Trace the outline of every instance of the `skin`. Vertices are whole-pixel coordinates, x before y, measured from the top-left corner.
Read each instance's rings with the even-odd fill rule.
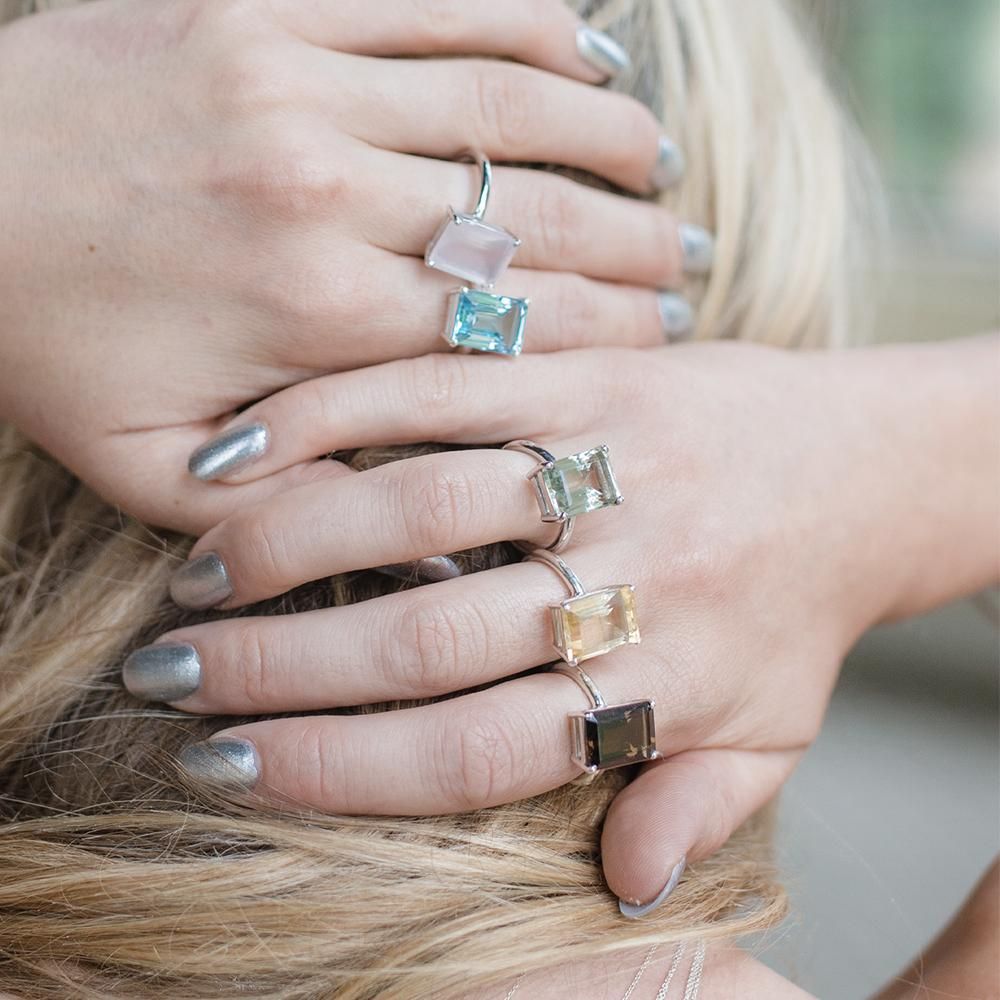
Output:
[[[660,127],[636,102],[589,87],[597,76],[575,53],[575,20],[555,1],[506,10],[500,25],[492,3],[464,4],[461,29],[446,8],[415,32],[393,3],[342,4],[176,0],[156,10],[102,0],[79,9],[27,19],[0,32],[0,91],[20,95],[0,112],[13,151],[0,168],[5,217],[20,238],[6,257],[0,411],[112,501],[152,523],[205,534],[195,552],[220,551],[237,589],[231,608],[320,576],[518,536],[545,542],[523,483],[525,456],[471,452],[357,476],[312,456],[340,447],[430,439],[478,444],[532,436],[561,454],[606,441],[620,458],[629,528],[611,511],[581,525],[571,560],[585,580],[631,579],[643,595],[644,646],[607,656],[593,673],[617,699],[657,696],[661,762],[649,766],[612,807],[603,836],[608,882],[623,899],[651,899],[679,858],[706,856],[778,787],[817,732],[841,657],[866,626],[969,592],[996,579],[995,344],[795,359],[762,349],[721,345],[668,352],[592,351],[523,359],[516,370],[429,356],[441,296],[453,283],[423,270],[418,258],[447,204],[472,204],[476,173],[448,160],[473,142],[495,157],[579,166],[647,194]],[[291,710],[458,690],[550,660],[539,609],[562,595],[543,566],[515,566],[367,608],[284,623],[217,623],[170,637],[195,642],[206,666],[203,689],[178,707],[202,713]],[[393,718],[280,720],[231,732],[254,742],[262,760],[261,794],[334,811],[440,812],[505,802],[570,780],[563,719],[581,700],[566,679],[544,675]],[[658,207],[615,198],[547,175],[511,169],[497,172],[504,198],[491,218],[527,238],[507,290],[538,298],[532,342],[543,351],[607,345],[649,346],[662,339],[654,289],[676,285],[682,272],[676,221]],[[183,472],[188,452],[233,420],[233,411],[267,396],[257,410],[276,442],[263,462],[225,484],[199,484]],[[392,760],[394,745],[442,749],[413,782],[401,782]],[[376,669],[363,679],[345,672],[349,634]],[[526,64],[388,58],[475,52]],[[365,755],[367,785],[351,785],[348,751]],[[447,110],[436,123],[417,113],[414,94]],[[479,619],[471,598],[504,611],[499,625]],[[381,323],[364,337],[336,335],[363,320]],[[517,130],[498,109],[531,108]],[[367,614],[385,629],[358,630],[354,616]],[[588,322],[560,322],[571,302]],[[338,649],[344,663],[323,662],[318,649]]]
[[[611,888],[624,900],[651,901],[682,857],[695,860],[713,853],[745,818],[772,797],[818,732],[843,657],[859,636],[875,622],[907,616],[987,585],[997,578],[999,396],[996,336],[956,344],[794,354],[753,345],[712,343],[639,352],[591,350],[520,359],[516,366],[468,357],[427,358],[316,380],[264,401],[245,416],[272,428],[272,451],[235,480],[271,477],[316,451],[412,440],[473,444],[527,437],[544,442],[557,456],[608,443],[627,500],[623,506],[580,517],[568,562],[591,587],[629,581],[637,588],[643,643],[588,662],[589,671],[614,702],[655,697],[659,761],[649,764],[612,805],[603,832],[604,868]],[[203,662],[201,689],[175,705],[190,712],[256,714],[434,696],[501,679],[553,659],[545,607],[565,596],[562,584],[547,566],[525,562],[348,607],[275,618],[224,619],[170,633],[163,640],[192,643]],[[568,679],[543,672],[438,704],[374,716],[282,718],[223,731],[255,745],[261,766],[256,795],[331,812],[426,814],[476,809],[536,794],[574,778],[565,716],[582,708],[582,694]],[[417,458],[293,490],[230,516],[198,541],[191,558],[215,552],[226,564],[235,592],[225,609],[248,604],[313,578],[513,538],[548,541],[527,476],[533,461],[519,453],[472,450]]]
[[[0,130],[7,140],[0,168],[0,208],[10,240],[0,247],[5,282],[0,311],[0,417],[15,424],[110,501],[152,524],[198,534],[238,508],[280,490],[344,471],[308,456],[278,477],[240,490],[216,491],[186,475],[187,456],[243,406],[311,376],[443,350],[444,302],[457,280],[423,267],[422,254],[450,204],[468,211],[479,193],[477,168],[450,160],[472,145],[499,161],[548,162],[585,169],[637,193],[648,194],[662,127],[638,101],[592,86],[603,78],[576,51],[577,17],[559,0],[420,2],[413,0],[170,0],[156,5],[102,0],[16,21],[0,31],[0,98]],[[657,205],[619,197],[538,171],[498,166],[489,218],[525,240],[499,291],[534,297],[530,349],[542,351],[604,343],[663,343],[656,292],[681,280],[681,247],[674,218]]]

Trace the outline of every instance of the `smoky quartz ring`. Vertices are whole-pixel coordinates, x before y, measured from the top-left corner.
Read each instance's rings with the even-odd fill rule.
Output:
[[[602,445],[560,460],[532,440],[517,440],[504,445],[504,449],[520,452],[538,460],[537,466],[527,477],[534,487],[543,523],[554,523],[560,526],[558,536],[546,549],[554,554],[563,551],[570,541],[576,516],[624,503],[611,462],[608,446]],[[522,542],[514,542],[522,551],[533,552],[538,547]]]
[[[552,671],[564,674],[578,684],[591,701],[591,709],[569,714],[572,760],[587,774],[657,759],[660,755],[656,749],[655,738],[654,700],[648,700],[609,706],[592,678],[580,666],[559,665],[553,666]]]
[[[472,213],[461,213],[451,209],[426,249],[425,265],[456,277],[467,283],[450,294],[447,322],[443,334],[445,340],[453,347],[507,356],[518,356],[522,351],[529,299],[494,294],[494,287],[509,266],[522,241],[505,229],[486,222],[485,216],[493,188],[491,161],[482,153],[474,153],[464,158],[474,158],[481,171],[480,195]]]

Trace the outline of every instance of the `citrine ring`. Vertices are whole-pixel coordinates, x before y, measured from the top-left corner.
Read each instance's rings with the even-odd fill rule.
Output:
[[[461,213],[449,208],[446,218],[427,247],[424,260],[427,266],[459,278],[468,283],[451,293],[443,337],[453,347],[515,357],[522,352],[524,332],[530,301],[526,299],[494,294],[493,289],[510,264],[522,241],[505,229],[484,221],[493,188],[492,169],[489,158],[479,152],[464,158],[474,158],[481,171],[480,194],[472,213]]]
[[[543,523],[559,523],[560,531],[554,542],[546,547],[547,551],[558,553],[565,549],[570,541],[576,516],[624,503],[612,466],[608,446],[602,445],[560,460],[532,440],[517,440],[504,445],[505,450],[519,451],[538,460],[538,465],[527,477],[534,487]],[[515,542],[524,551],[533,551],[537,547],[523,542]]]
[[[660,756],[655,745],[654,700],[648,700],[609,706],[592,678],[579,666],[556,665],[551,670],[571,678],[587,694],[592,704],[590,709],[569,714],[572,760],[585,772],[591,775],[601,771],[656,759]]]
[[[562,659],[572,667],[583,661],[606,654],[621,646],[640,642],[634,587],[630,584],[612,586],[588,592],[577,576],[561,558],[548,550],[540,549],[527,556],[525,561],[533,561],[545,564],[554,570],[570,591],[570,597],[560,603],[550,606],[554,647]]]

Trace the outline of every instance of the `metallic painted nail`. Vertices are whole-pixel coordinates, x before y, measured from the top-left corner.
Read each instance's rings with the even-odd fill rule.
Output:
[[[463,575],[463,571],[454,560],[446,556],[435,556],[426,558],[413,562],[376,567],[375,571],[387,576],[409,582],[415,579],[419,582],[424,583],[443,582]]]
[[[699,226],[683,223],[678,226],[679,235],[683,253],[683,264],[685,273],[698,276],[705,275],[711,271],[714,259],[715,240],[713,236],[705,229]]]
[[[193,744],[182,750],[178,757],[179,764],[188,775],[197,780],[234,790],[249,791],[257,784],[260,774],[259,759],[254,745],[247,740],[220,737]]]
[[[127,690],[136,697],[155,702],[170,702],[179,701],[194,693],[200,685],[201,665],[197,651],[192,645],[184,643],[161,643],[140,648],[128,656],[122,668],[122,679]]]
[[[216,607],[232,596],[234,591],[224,564],[216,553],[206,553],[186,563],[175,572],[170,582],[170,593],[173,600],[182,607],[198,610],[204,610]]]
[[[695,319],[694,311],[690,303],[680,295],[670,292],[661,292],[658,296],[658,304],[663,332],[668,343],[674,343],[684,340],[693,332]]]
[[[581,25],[577,30],[576,38],[578,51],[581,57],[595,69],[605,75],[610,80],[631,67],[631,60],[626,51],[608,35],[586,25]]]
[[[650,902],[646,904],[639,903],[635,904],[620,900],[619,906],[621,914],[630,919],[636,919],[644,916],[656,910],[672,893],[678,885],[686,867],[686,858],[682,858],[680,862],[674,867],[666,884],[659,894]]]
[[[661,136],[659,140],[659,148],[657,162],[653,169],[650,179],[651,186],[657,191],[662,191],[678,183],[683,177],[686,167],[686,160],[682,150],[672,140],[665,136]]]
[[[188,464],[189,473],[203,481],[213,481],[240,471],[257,461],[267,450],[269,443],[269,431],[261,422],[229,429],[202,445],[191,454]]]

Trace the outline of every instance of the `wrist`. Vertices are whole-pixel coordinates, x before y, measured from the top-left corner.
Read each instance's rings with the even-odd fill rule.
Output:
[[[996,430],[1000,423],[1000,387],[997,337],[982,337],[930,345],[903,345],[861,349],[826,356],[847,434],[844,440],[849,459],[846,488],[855,515],[849,521],[855,534],[851,546],[856,555],[849,585],[868,597],[868,612],[859,616],[859,632],[881,621],[910,616],[987,587],[997,579],[1000,506],[1000,453]]]

